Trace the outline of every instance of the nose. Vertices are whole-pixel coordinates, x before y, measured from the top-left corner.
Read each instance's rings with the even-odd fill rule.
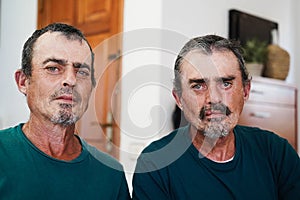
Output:
[[[65,87],[67,86],[72,87],[74,87],[76,84],[76,73],[74,69],[72,68],[74,67],[70,68],[67,67],[64,72],[62,85]]]
[[[222,94],[220,90],[216,87],[214,86],[210,86],[212,87],[209,87],[207,92],[206,95],[206,102],[207,104],[216,103],[221,103],[222,101]]]

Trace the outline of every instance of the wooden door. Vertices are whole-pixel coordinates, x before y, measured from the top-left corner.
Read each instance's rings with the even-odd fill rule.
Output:
[[[123,0],[38,0],[38,29],[50,23],[55,22],[63,22],[74,26],[78,28],[84,33],[91,45],[95,54],[95,72],[97,84],[91,96],[89,108],[77,125],[78,134],[88,142],[99,149],[108,153],[118,158],[119,154],[118,148],[120,144],[120,131],[119,127],[120,117],[120,95],[119,91],[116,87],[121,75],[121,61],[118,56],[121,51],[121,39],[114,36],[118,33],[122,31],[123,4]]]

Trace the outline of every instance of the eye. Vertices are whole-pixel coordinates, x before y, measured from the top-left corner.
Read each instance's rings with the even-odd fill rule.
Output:
[[[207,89],[207,87],[205,83],[196,83],[198,84],[194,84],[190,87],[194,90],[199,91]]]
[[[226,89],[227,89],[231,88],[232,84],[230,81],[223,81],[221,84],[221,88]]]
[[[47,71],[53,74],[57,74],[61,71],[60,68],[59,68],[55,66],[49,66],[45,68]]]
[[[90,75],[90,71],[88,69],[84,68],[79,68],[77,72],[76,71],[77,75],[84,77],[89,77]]]

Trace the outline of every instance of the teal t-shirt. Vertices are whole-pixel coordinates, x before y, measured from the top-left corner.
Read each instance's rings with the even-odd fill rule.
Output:
[[[47,199],[51,200],[66,199],[78,199],[83,200],[94,199],[105,199],[109,200],[116,199],[130,199],[129,193],[125,176],[121,164],[108,155],[101,152],[95,148],[88,145],[85,141],[81,140],[82,146],[82,152],[79,157],[71,161],[64,161],[53,158],[40,151],[28,140],[22,131],[23,123],[15,127],[0,131],[0,199],[11,200],[9,199],[17,200],[21,199],[24,200]]]
[[[210,160],[200,155],[198,150],[192,145],[188,135],[188,126],[175,131],[163,138],[150,144],[142,153],[139,157],[133,179],[133,199],[148,200],[146,199],[161,200],[169,199],[176,200],[221,200],[230,200],[234,199],[243,200],[272,200],[283,199],[296,200],[300,199],[300,163],[298,154],[285,139],[281,138],[273,133],[256,128],[237,126],[234,130],[236,151],[233,160],[223,163],[218,163]]]

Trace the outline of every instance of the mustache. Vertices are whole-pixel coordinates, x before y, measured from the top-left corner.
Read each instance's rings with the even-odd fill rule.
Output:
[[[205,117],[206,110],[207,111],[221,111],[219,112],[226,114],[224,115],[229,116],[232,112],[227,106],[221,103],[213,103],[209,106],[203,106],[200,111],[200,114],[199,115],[200,119],[204,119]]]
[[[67,87],[65,88],[61,88],[58,90],[54,92],[55,93],[51,95],[51,99],[53,100],[63,95],[72,95],[73,100],[76,101],[81,101],[81,99],[80,95],[76,90],[72,88]]]

